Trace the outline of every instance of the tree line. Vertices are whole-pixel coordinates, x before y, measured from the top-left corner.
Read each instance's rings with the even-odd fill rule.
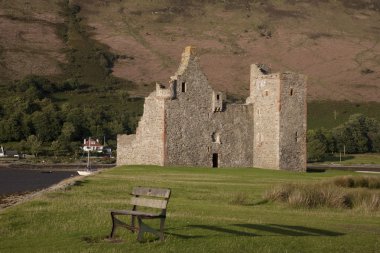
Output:
[[[116,135],[120,133],[131,132],[135,126],[131,123],[128,115],[119,111],[115,111],[110,105],[94,103],[77,106],[67,103],[59,104],[53,101],[50,95],[56,92],[84,89],[85,85],[81,84],[74,80],[70,80],[59,83],[54,83],[42,77],[34,76],[30,76],[19,81],[14,82],[11,88],[12,95],[2,98],[0,106],[0,143],[18,142],[18,150],[25,151],[38,155],[43,150],[47,154],[61,155],[78,152],[83,138],[90,136],[101,139],[106,136],[111,146],[115,146]],[[49,148],[41,149],[42,146]]]
[[[328,129],[322,128],[314,130],[308,130],[307,135],[307,139],[308,161],[319,161],[323,159],[327,153],[344,152],[349,154],[356,153],[380,152],[380,123],[376,119],[370,118],[362,114],[352,114],[346,122],[333,129]]]

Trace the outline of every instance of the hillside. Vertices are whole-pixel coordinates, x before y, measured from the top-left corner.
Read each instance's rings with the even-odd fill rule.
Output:
[[[71,0],[68,5],[79,7],[75,14],[83,32],[87,33],[91,39],[101,43],[112,53],[117,56],[112,67],[113,75],[137,83],[141,88],[156,81],[166,82],[177,66],[182,49],[189,44],[196,46],[201,56],[201,63],[214,88],[243,97],[248,95],[249,63],[258,62],[268,63],[275,71],[291,70],[304,73],[309,76],[308,96],[310,100],[379,101],[380,97],[380,2],[375,0],[348,1],[317,1],[305,0],[261,1],[247,0],[225,1],[173,0],[151,1]],[[0,1],[0,80],[18,79],[28,74],[49,75],[58,75],[65,73],[64,66],[71,63],[69,52],[75,42],[75,35],[68,33],[65,37],[59,36],[68,19],[64,7],[67,1],[48,1],[40,0],[32,1],[19,0],[15,1]],[[138,89],[134,92],[138,95],[145,95],[152,88]]]

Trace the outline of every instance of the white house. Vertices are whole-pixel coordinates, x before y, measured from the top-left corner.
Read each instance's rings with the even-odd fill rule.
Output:
[[[103,150],[103,145],[101,144],[100,143],[98,139],[94,139],[88,138],[90,139],[84,139],[82,147],[82,150],[87,152],[89,151],[93,152],[97,152],[101,153]]]

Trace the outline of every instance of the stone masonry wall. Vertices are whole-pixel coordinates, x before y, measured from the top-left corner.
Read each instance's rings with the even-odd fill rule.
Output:
[[[118,150],[117,165],[128,164],[139,164],[164,165],[164,122],[165,100],[156,96],[155,92],[153,92],[145,99],[144,108],[144,113],[140,121],[135,135],[130,135],[126,136],[124,135],[118,136]]]
[[[307,159],[306,154],[306,133],[307,129],[306,109],[307,104],[306,99],[306,77],[295,73],[283,73],[281,76],[281,101],[280,124],[280,168],[282,169],[300,171],[305,171]]]
[[[253,93],[254,113],[254,125],[253,129],[254,134],[253,143],[253,166],[263,168],[279,169],[279,133],[280,125],[279,118],[280,110],[279,103],[280,83],[278,74],[274,74],[270,75],[259,75],[255,81],[254,91],[250,91]]]
[[[219,158],[219,167],[252,167],[253,161],[252,145],[253,135],[253,104],[247,105],[231,104],[233,105],[226,105],[225,111],[218,113],[214,113],[212,119],[212,128],[210,129],[212,133],[216,133],[219,139],[214,142],[211,140],[208,145],[211,145],[211,149],[208,155],[211,162],[212,153],[217,153]]]
[[[157,84],[156,90],[145,99],[144,108],[144,114],[141,119],[135,135],[118,135],[117,164],[143,164],[218,167],[254,167],[302,171],[306,170],[306,82],[304,76],[293,73],[270,74],[270,69],[263,65],[251,65],[251,92],[246,104],[226,104],[223,100],[224,95],[220,92],[214,91],[209,85],[206,77],[200,69],[198,60],[191,47],[187,47],[182,55],[182,59],[179,67],[168,86]]]
[[[132,148],[130,148],[136,137],[136,135],[134,134],[129,135],[125,134],[120,134],[118,135],[117,136],[117,159],[116,164],[119,165],[129,164],[129,155],[128,151]]]
[[[212,88],[206,85],[207,79],[200,70],[196,59],[191,59],[187,56],[183,56],[183,60],[181,65],[186,65],[182,72],[178,73],[175,77],[177,90],[175,99],[167,101],[166,119],[167,155],[165,164],[170,165],[205,166],[210,166],[210,163],[206,156],[208,144],[210,138],[209,133],[209,115],[212,114],[211,105]]]
[[[211,167],[213,164],[213,154],[218,154],[218,167],[245,166],[247,167],[252,165],[252,147],[251,143],[245,140],[252,135],[252,105],[231,105],[223,109],[223,95],[219,92],[214,92],[209,85],[207,79],[200,69],[197,58],[189,52],[183,55],[181,65],[180,69],[172,79],[177,82],[176,99],[166,101],[166,138],[167,156],[165,164],[170,165],[204,166]]]

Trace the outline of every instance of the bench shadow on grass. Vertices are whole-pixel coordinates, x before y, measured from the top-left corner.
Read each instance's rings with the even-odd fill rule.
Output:
[[[343,233],[313,228],[301,226],[292,226],[276,224],[233,224],[233,226],[246,229],[251,229],[256,231],[252,232],[243,231],[239,230],[209,225],[193,225],[187,226],[193,228],[198,228],[211,231],[224,233],[233,235],[238,236],[271,236],[275,235],[290,236],[339,236],[344,235]],[[256,233],[257,231],[266,232],[272,234],[261,235]]]
[[[189,225],[184,228],[199,229],[220,233],[236,236],[246,236],[250,237],[269,236],[330,236],[332,237],[345,235],[344,233],[327,230],[308,227],[300,226],[295,226],[276,224],[231,224],[238,228],[227,228],[218,226],[210,225]],[[188,235],[171,232],[168,232],[172,230],[177,230],[169,227],[165,232],[166,237],[168,235],[176,237],[187,240],[188,239],[196,239],[210,237],[215,236],[214,234],[202,235]],[[83,237],[82,240],[91,243],[96,243],[102,241],[117,243],[121,243],[125,242],[121,237],[117,237],[113,239],[109,238],[109,236],[104,236],[103,238],[95,237]],[[143,243],[157,241],[159,241],[158,238],[150,237],[144,239]],[[250,229],[254,230],[253,232],[243,231],[239,230],[239,228]],[[256,232],[264,232],[268,234],[259,234]]]

